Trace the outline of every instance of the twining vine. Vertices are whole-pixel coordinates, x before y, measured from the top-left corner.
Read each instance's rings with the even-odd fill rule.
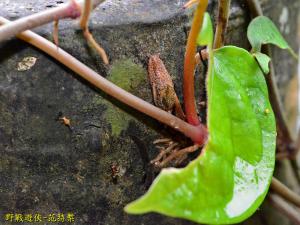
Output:
[[[288,150],[281,151],[286,153],[285,157],[295,157],[300,141],[293,139],[287,126],[275,83],[273,66],[266,65],[271,52],[267,49],[260,52],[260,46],[254,45],[251,53],[233,46],[223,46],[230,8],[230,0],[219,0],[217,24],[215,36],[213,32],[209,16],[205,13],[208,0],[193,0],[187,3],[186,7],[197,4],[193,22],[187,43],[184,67],[184,103],[187,122],[167,112],[144,101],[114,85],[60,48],[58,40],[58,20],[66,18],[80,18],[80,24],[85,37],[92,47],[96,49],[106,64],[109,62],[104,50],[95,41],[88,29],[88,20],[91,10],[103,1],[72,1],[56,8],[42,12],[12,22],[0,17],[0,41],[16,36],[47,53],[94,85],[110,95],[141,112],[179,131],[192,140],[197,148],[205,144],[200,156],[183,169],[169,169],[163,170],[145,196],[126,207],[126,212],[139,214],[153,211],[172,216],[186,218],[200,223],[223,224],[240,222],[250,216],[261,203],[267,193],[270,183],[273,190],[287,201],[300,206],[299,196],[272,177],[275,159],[276,126],[272,108],[275,114],[281,139],[285,145],[279,147],[289,146]],[[207,46],[207,55],[209,66],[207,77],[208,113],[208,128],[199,120],[195,106],[194,87],[194,72],[196,64],[196,45]],[[265,24],[267,30],[262,30],[257,38],[249,30],[255,29],[254,21],[248,26],[248,36],[250,43],[263,44],[272,43],[292,51],[276,29],[270,20],[262,16],[262,10],[256,0],[247,0],[253,16],[261,16],[254,20],[260,25]],[[55,20],[54,33],[55,44],[30,31],[24,31],[33,28]],[[300,218],[293,208],[286,207],[286,203],[271,193],[270,198],[273,203],[293,221],[300,224]],[[279,41],[274,42],[267,40],[267,32],[273,32]],[[270,74],[266,76],[266,84],[263,74],[270,68]],[[235,109],[227,108],[228,103],[235,105]],[[244,199],[240,197],[251,193],[251,197]],[[244,201],[242,206],[235,200]]]

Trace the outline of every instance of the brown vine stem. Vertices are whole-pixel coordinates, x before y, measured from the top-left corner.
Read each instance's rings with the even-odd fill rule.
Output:
[[[226,29],[227,27],[230,9],[230,6],[231,0],[219,0],[218,11],[217,25],[216,30],[213,48],[215,49],[218,48],[222,47],[224,45]]]
[[[185,8],[185,9],[189,8],[198,3],[199,3],[200,0],[190,0],[184,4],[183,8]]]
[[[107,55],[105,51],[96,41],[93,36],[90,32],[88,27],[88,23],[89,19],[92,9],[93,1],[91,0],[85,0],[82,14],[80,20],[80,27],[82,28],[84,36],[88,42],[98,53],[101,57],[105,65],[109,64],[109,61]]]
[[[247,0],[247,3],[253,17],[260,16],[264,15],[263,14],[263,13],[262,9],[258,0]]]
[[[288,152],[290,157],[295,157],[298,151],[299,147],[297,144],[298,141],[295,141],[287,124],[287,120],[284,111],[280,97],[278,88],[276,83],[275,74],[275,70],[271,61],[269,65],[270,69],[270,73],[266,76],[265,76],[267,83],[269,91],[269,96],[272,107],[275,114],[277,124],[281,135],[280,140],[281,143],[280,148],[285,148],[284,151]],[[258,0],[246,0],[253,17],[260,16],[264,15],[262,9]],[[271,50],[269,46],[263,46],[262,51],[270,57],[271,57]],[[300,145],[300,140],[299,143]]]
[[[167,112],[139,98],[124,90],[110,82],[78,60],[63,50],[59,48],[54,44],[42,37],[30,31],[26,31],[17,35],[18,38],[34,46],[43,51],[57,60],[81,76],[81,77],[89,82],[106,93],[135,109],[179,131],[197,143],[203,145],[203,141],[206,140],[205,135],[207,135],[206,128],[204,127],[199,127],[191,125]],[[0,24],[4,24],[10,22],[6,19],[0,16]]]
[[[6,24],[0,27],[0,42],[4,40],[8,39],[26,30],[32,29],[39,26],[49,23],[56,20],[68,18],[74,19],[78,18],[81,14],[81,9],[83,6],[83,1],[78,1],[72,0],[67,3],[61,5],[57,7],[50,9],[31,15],[18,19],[12,22]],[[93,0],[93,8],[94,8],[105,0]]]
[[[294,224],[299,225],[300,225],[300,214],[299,210],[294,208],[277,195],[275,194],[269,194],[268,198],[271,204],[280,212],[289,218]]]
[[[80,20],[80,27],[84,30],[88,28],[88,23],[92,8],[92,0],[85,0],[82,14]]]
[[[109,64],[109,60],[107,55],[105,51],[96,41],[93,36],[90,32],[89,29],[86,29],[82,32],[84,32],[84,36],[87,40],[90,45],[94,48],[101,57],[103,61],[103,63],[107,65]]]
[[[194,91],[194,72],[196,63],[195,61],[196,47],[196,43],[197,37],[202,26],[204,13],[205,13],[208,4],[208,0],[201,0],[198,4],[194,17],[191,28],[188,38],[187,43],[184,64],[184,68],[183,89],[184,101],[186,117],[188,122],[193,125],[197,126],[201,124],[197,113],[196,106]]]
[[[59,20],[55,20],[54,22],[53,35],[53,40],[57,47],[59,44],[59,30],[58,26],[59,24]]]
[[[273,176],[271,183],[271,189],[274,191],[279,195],[288,201],[294,204],[299,207],[300,207],[300,196],[296,193],[294,192],[282,183],[277,179],[274,177]]]

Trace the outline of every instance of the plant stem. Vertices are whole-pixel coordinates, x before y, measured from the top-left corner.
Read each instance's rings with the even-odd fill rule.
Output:
[[[81,14],[81,9],[83,5],[83,1],[78,1],[72,0],[67,3],[61,5],[57,7],[50,9],[31,15],[18,19],[15,21],[6,24],[0,28],[0,42],[4,40],[8,39],[14,36],[23,31],[37,27],[51,22],[56,20],[68,18],[74,19],[78,18]],[[94,8],[105,0],[94,0],[93,4],[93,8]]]
[[[200,0],[190,0],[184,4],[185,5],[182,7],[186,9],[191,7],[195,4],[199,3]]]
[[[275,71],[272,62],[269,63],[270,68],[270,72],[269,74],[265,76],[269,92],[269,96],[276,119],[277,125],[280,133],[281,134],[277,136],[280,138],[280,145],[278,145],[278,147],[283,148],[282,152],[288,152],[289,156],[292,156],[296,154],[297,150],[295,149],[296,145],[295,146],[295,141],[288,126],[287,120],[285,114],[280,96],[276,81],[275,75]],[[270,57],[271,57],[271,50],[269,46],[263,46],[262,51]]]
[[[81,76],[81,77],[111,96],[139,111],[179,131],[185,135],[190,138],[196,143],[202,146],[206,140],[207,134],[205,126],[193,126],[165,111],[160,109],[145,101],[133,95],[110,82],[94,71],[63,50],[59,48],[54,44],[42,37],[30,31],[26,31],[17,35],[17,37],[45,52]],[[0,24],[8,23],[9,21],[2,17],[0,17]]]
[[[258,0],[247,0],[247,3],[253,17],[260,16],[264,15],[263,14],[263,13],[262,9]]]
[[[60,45],[59,44],[59,36],[58,38],[59,34],[59,30],[58,26],[59,24],[59,20],[55,20],[54,23],[53,36],[53,40],[56,46]]]
[[[109,60],[107,55],[105,51],[96,41],[93,36],[90,32],[89,29],[86,29],[82,32],[84,32],[84,36],[90,45],[95,49],[102,59],[104,64],[107,65],[109,64]]]
[[[274,177],[273,176],[271,183],[271,189],[274,191],[279,195],[288,201],[294,204],[299,207],[300,207],[300,196],[296,193],[294,192],[282,183],[277,179]]]
[[[92,8],[92,0],[85,0],[82,14],[80,20],[80,27],[84,30],[88,28],[88,23]]]
[[[219,0],[217,24],[215,37],[213,49],[214,47],[214,49],[222,47],[224,45],[226,29],[227,27],[230,9],[230,6],[231,0]]]
[[[208,4],[208,0],[201,0],[198,5],[196,10],[190,32],[188,38],[186,49],[185,59],[184,64],[184,74],[183,85],[184,101],[187,121],[191,124],[196,126],[201,124],[199,118],[197,114],[195,99],[194,90],[194,71],[196,62],[195,61],[196,47],[196,43],[197,37],[201,29],[203,21],[203,17],[206,10]]]
[[[82,28],[84,36],[88,42],[98,53],[101,57],[105,65],[109,64],[109,61],[107,55],[105,51],[96,41],[93,36],[90,32],[88,27],[88,23],[92,8],[93,4],[93,1],[91,0],[85,0],[84,5],[83,11],[80,20],[80,27]]]
[[[290,221],[297,225],[300,225],[300,215],[299,210],[296,209],[291,206],[276,194],[270,194],[268,197],[268,198],[272,205],[282,213],[289,218]]]
[[[270,62],[270,73],[266,77],[269,93],[270,100],[276,117],[277,124],[279,129],[282,133],[284,137],[281,137],[284,146],[286,146],[290,149],[293,149],[292,154],[295,156],[298,148],[293,139],[290,131],[288,127],[284,112],[280,98],[275,78],[275,73],[274,68],[272,62]],[[281,212],[285,214],[289,219],[297,224],[300,224],[300,218],[299,213],[282,199],[276,195],[272,194],[269,194],[269,198],[273,205]],[[275,191],[280,195],[289,201],[299,206],[300,202],[300,197],[295,193],[275,178],[273,176],[271,183],[271,188]],[[248,5],[251,11],[253,17],[260,16],[264,15],[262,9],[258,0],[247,0]],[[271,51],[269,46],[267,46],[262,49],[267,55],[271,56]],[[292,152],[284,151],[290,156]],[[297,141],[300,147],[300,137]]]
[[[300,183],[300,171],[299,166],[297,160],[298,159],[292,159],[290,160],[291,166],[295,174],[296,179],[298,182],[299,185]]]
[[[300,144],[300,136],[299,137],[299,141],[295,141],[287,124],[287,120],[284,111],[280,97],[275,77],[275,72],[272,61],[269,64],[270,69],[270,73],[265,76],[269,92],[269,96],[276,119],[277,124],[278,128],[282,134],[280,138],[280,142],[282,143],[280,147],[285,148],[284,151],[287,152],[289,156],[294,157],[298,151],[299,147],[297,144],[298,142]],[[260,16],[264,15],[262,9],[258,0],[247,0],[247,3],[253,17]],[[262,51],[264,53],[271,57],[271,50],[269,46],[263,46]]]

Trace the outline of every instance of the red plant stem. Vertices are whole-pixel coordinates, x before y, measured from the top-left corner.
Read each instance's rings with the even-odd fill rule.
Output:
[[[208,4],[208,0],[201,0],[198,5],[196,10],[191,28],[188,39],[187,43],[186,50],[184,65],[183,91],[184,95],[184,100],[186,116],[188,122],[193,125],[197,126],[201,124],[199,118],[197,114],[195,99],[194,90],[194,71],[196,62],[195,61],[196,47],[196,43],[197,37],[201,29],[203,21],[203,17],[206,10]]]
[[[139,111],[179,131],[185,135],[190,138],[196,143],[200,145],[203,145],[207,139],[207,131],[205,126],[195,126],[191,125],[167,112],[135,96],[110,82],[97,73],[87,66],[54,44],[42,37],[30,31],[26,31],[17,35],[17,37],[45,52],[81,76],[81,77],[111,96]],[[8,23],[9,21],[2,17],[0,17],[0,24]]]
[[[68,18],[74,19],[78,18],[81,14],[81,9],[83,5],[83,1],[78,1],[72,0],[67,3],[54,8],[50,9],[31,15],[18,19],[12,22],[6,24],[0,27],[0,42],[4,40],[8,39],[26,30],[32,29],[39,26],[49,23],[56,20]],[[93,8],[94,8],[105,0],[93,0]]]

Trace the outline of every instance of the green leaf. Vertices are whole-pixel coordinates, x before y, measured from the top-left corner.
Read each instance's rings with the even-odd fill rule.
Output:
[[[197,45],[202,46],[206,45],[211,46],[213,41],[213,31],[212,22],[209,14],[206,12],[204,15],[203,21],[202,28],[199,34],[198,33],[197,41]]]
[[[252,20],[248,27],[247,34],[250,43],[252,47],[254,52],[260,52],[261,50],[261,45],[264,44],[273,44],[279,47],[280,48],[289,50],[290,53],[296,58],[298,58],[294,51],[292,50],[288,44],[284,39],[279,31],[272,21],[268,18],[264,16],[259,16]]]
[[[258,52],[254,52],[256,53],[253,53],[254,58],[255,57],[259,64],[262,70],[265,74],[268,74],[269,72],[269,67],[270,57],[268,55]]]
[[[198,158],[182,169],[169,168],[163,170],[155,180],[147,193],[139,199],[126,206],[126,213],[139,214],[150,212],[157,212],[170,216],[188,219],[199,223],[214,224],[228,224],[237,223],[252,215],[265,198],[273,173],[275,158],[275,141],[276,137],[275,120],[268,97],[267,87],[263,75],[259,66],[252,55],[246,51],[236,47],[228,46],[213,51],[214,67],[208,78],[207,88],[208,92],[208,127],[210,135],[207,144]]]

